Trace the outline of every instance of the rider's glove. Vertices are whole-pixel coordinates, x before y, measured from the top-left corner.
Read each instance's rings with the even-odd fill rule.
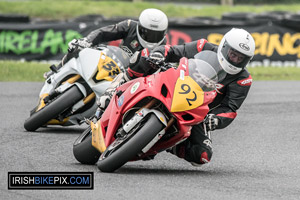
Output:
[[[215,114],[208,114],[204,120],[204,125],[205,123],[206,129],[207,131],[211,131],[215,130],[218,125],[219,121],[219,120]]]
[[[154,53],[150,53],[149,58],[150,58],[150,62],[149,62],[151,67],[155,69],[158,69],[159,65],[164,62],[165,58],[162,54],[163,53],[157,52],[152,52]]]
[[[162,53],[158,52],[152,52],[151,54],[150,52],[149,58],[157,63],[160,63],[164,62],[165,58]]]
[[[108,91],[106,92],[105,92],[102,96],[97,99],[97,103],[99,108],[103,111],[107,108],[109,104],[112,97],[112,93],[113,95],[114,91]]]
[[[81,50],[82,49],[87,48],[92,46],[92,43],[87,40],[87,38],[83,38],[79,39],[74,39],[68,43],[68,52],[71,53],[75,51],[77,49]]]
[[[97,103],[99,108],[104,111],[107,107],[108,106],[110,101],[116,90],[116,88],[125,83],[128,79],[124,73],[121,73],[117,75],[111,83],[111,85],[106,89],[104,93],[101,97],[97,99]]]

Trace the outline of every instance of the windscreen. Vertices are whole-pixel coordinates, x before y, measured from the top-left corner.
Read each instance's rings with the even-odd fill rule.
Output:
[[[122,71],[124,71],[129,65],[129,61],[130,59],[126,53],[120,48],[115,46],[107,46],[107,48],[103,50],[106,54],[106,55],[110,57],[115,61]]]
[[[222,68],[219,63],[217,57],[217,53],[212,51],[203,51],[197,54],[196,54],[194,58],[193,59],[189,59],[189,75],[194,79],[192,80],[196,81],[203,90],[204,91],[211,91],[215,89],[215,84],[221,81],[225,78],[226,74],[226,73]]]

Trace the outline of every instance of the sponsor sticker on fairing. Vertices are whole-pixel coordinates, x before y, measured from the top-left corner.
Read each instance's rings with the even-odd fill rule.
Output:
[[[124,96],[122,95],[118,100],[118,106],[121,107],[123,105],[124,101]]]
[[[136,92],[140,85],[140,82],[138,82],[134,84],[131,89],[130,92],[132,94]]]

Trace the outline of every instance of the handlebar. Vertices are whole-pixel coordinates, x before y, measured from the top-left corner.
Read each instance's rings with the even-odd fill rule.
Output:
[[[146,61],[150,63],[150,65],[156,66],[154,68],[160,69],[159,68],[163,71],[165,71],[171,68],[176,68],[175,66],[169,63],[163,61],[161,62],[157,61],[159,60],[152,59],[148,57],[147,56]]]

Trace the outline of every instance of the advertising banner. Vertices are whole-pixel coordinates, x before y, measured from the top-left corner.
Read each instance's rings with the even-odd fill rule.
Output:
[[[248,23],[232,21],[213,21],[202,19],[194,19],[192,20],[183,20],[171,21],[167,35],[168,44],[173,45],[181,44],[202,38],[206,39],[210,42],[218,44],[225,33],[233,27],[243,28],[250,32],[254,38],[256,43],[256,49],[254,58],[249,66],[269,66],[282,67],[289,66],[300,67],[300,35],[299,28],[296,24],[291,24],[279,22],[257,23]],[[108,25],[117,23],[117,20],[101,20],[103,21],[81,22],[76,21],[68,22],[42,22],[34,24],[32,23],[0,23],[0,59],[11,60],[43,61],[60,60],[67,51],[68,42],[75,38],[80,38],[85,36],[95,29]],[[118,45],[120,41],[115,41],[108,43],[112,45]]]

